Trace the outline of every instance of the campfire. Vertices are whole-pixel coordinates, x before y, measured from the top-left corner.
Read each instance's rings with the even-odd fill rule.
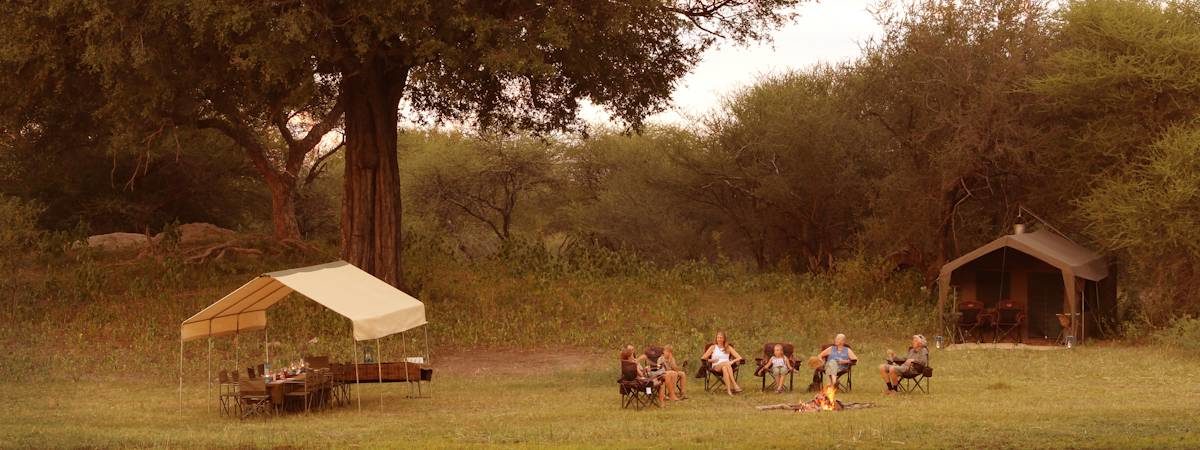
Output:
[[[792,410],[796,412],[810,412],[839,411],[847,409],[858,409],[873,406],[871,403],[844,403],[836,399],[837,391],[833,386],[827,386],[810,401],[794,404],[781,404],[761,406],[756,408],[760,410]]]

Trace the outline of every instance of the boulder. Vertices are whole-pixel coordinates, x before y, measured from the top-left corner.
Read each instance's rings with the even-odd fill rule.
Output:
[[[89,236],[87,239],[87,246],[91,248],[96,248],[106,250],[117,250],[143,247],[149,244],[150,239],[146,234],[117,232],[108,234]]]

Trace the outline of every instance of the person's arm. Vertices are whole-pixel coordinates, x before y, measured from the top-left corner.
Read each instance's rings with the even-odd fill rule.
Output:
[[[703,360],[708,360],[710,359],[712,354],[715,347],[715,345],[713,346],[709,346],[704,353],[701,358]]]
[[[848,356],[851,361],[855,361],[855,363],[858,359],[856,355],[853,350],[848,348]]]
[[[826,361],[830,352],[832,348],[832,346],[828,347],[827,347],[819,353],[818,358],[819,358],[823,361]]]
[[[913,360],[916,364],[920,364],[923,368],[928,366],[928,350],[922,346],[921,351],[914,351],[914,356]]]

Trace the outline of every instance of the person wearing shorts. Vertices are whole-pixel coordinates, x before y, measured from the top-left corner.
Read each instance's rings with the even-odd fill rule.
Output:
[[[917,376],[919,367],[926,367],[928,363],[928,351],[925,338],[921,335],[913,335],[912,340],[912,345],[904,359],[897,358],[892,350],[888,350],[888,358],[886,363],[879,366],[881,376],[886,384],[885,394],[891,395],[899,390],[899,382],[901,378]]]

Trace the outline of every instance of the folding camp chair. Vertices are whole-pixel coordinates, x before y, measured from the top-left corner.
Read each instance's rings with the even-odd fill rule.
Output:
[[[914,372],[909,374],[901,374],[899,389],[901,392],[910,393],[919,390],[924,393],[928,394],[931,388],[931,379],[933,375],[933,370],[931,365],[924,365],[913,363]],[[891,361],[893,365],[899,362]]]
[[[838,392],[850,392],[852,389],[852,370],[858,361],[852,360],[841,370],[837,374],[837,380],[835,388]],[[823,383],[823,378],[825,375],[824,363],[822,366],[814,370],[813,380],[809,390],[814,391],[819,389]],[[822,352],[835,344],[827,344],[821,346],[819,350]],[[843,345],[848,349],[852,349],[852,345],[847,344]]]
[[[270,414],[273,410],[271,406],[271,398],[268,394],[265,381],[258,379],[251,379],[239,383],[238,398],[242,413],[240,418],[245,419],[253,416],[257,416],[261,417]]]
[[[755,365],[756,369],[754,375],[761,378],[762,391],[766,393],[768,384],[767,379],[771,378],[770,386],[775,384],[777,375],[772,372],[770,367],[763,368],[764,362],[770,360],[774,355],[774,346],[778,344],[782,345],[784,356],[790,361],[789,366],[789,372],[785,376],[784,386],[788,392],[793,391],[794,381],[794,375],[800,366],[794,358],[794,345],[790,343],[781,343],[769,342],[764,344],[762,356],[755,358],[756,363]]]
[[[725,387],[725,383],[721,373],[713,369],[710,361],[706,359],[701,358],[699,371],[694,378],[703,378],[706,392],[714,392],[721,388]],[[739,375],[739,367],[745,363],[745,360],[733,363],[733,376],[736,381]],[[704,353],[707,353],[708,349],[716,343],[707,343],[704,348]],[[727,346],[732,346],[728,343]]]
[[[648,370],[653,371],[657,370],[661,368],[657,361],[661,358],[664,352],[663,346],[653,345],[644,348],[643,355],[646,357]],[[683,377],[681,376],[676,382],[676,392],[683,392]],[[680,366],[681,370],[686,371],[688,361],[684,361]]]
[[[652,406],[662,406],[658,399],[658,390],[662,387],[653,380],[638,376],[638,364],[633,361],[621,361],[621,377],[617,380],[621,397],[621,405],[623,409],[632,407],[636,409]]]
[[[219,403],[222,414],[227,415],[231,415],[239,411],[238,390],[238,383],[230,378],[228,371],[221,370],[218,377],[219,381]]]
[[[958,307],[959,317],[956,323],[956,329],[958,336],[958,342],[962,343],[973,337],[976,342],[981,341],[981,336],[976,334],[976,330],[986,330],[992,326],[992,317],[984,308],[983,304],[974,300],[966,300],[959,303]]]
[[[995,335],[993,343],[999,342],[1003,338],[1011,336],[1019,343],[1023,341],[1023,337],[1020,330],[1025,321],[1026,316],[1024,310],[1021,305],[1009,300],[1004,300],[996,310],[995,325]]]

